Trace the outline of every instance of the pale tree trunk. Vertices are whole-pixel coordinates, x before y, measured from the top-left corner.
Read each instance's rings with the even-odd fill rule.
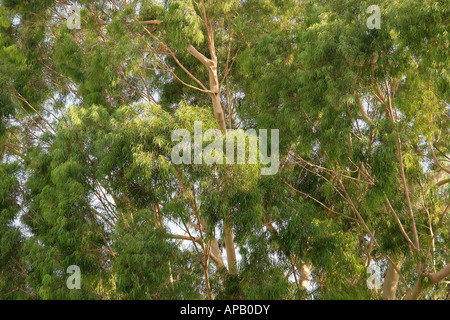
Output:
[[[220,92],[218,76],[217,71],[217,57],[215,51],[213,47],[210,49],[211,53],[211,59],[206,58],[204,55],[199,52],[191,45],[188,48],[189,53],[190,53],[201,62],[204,64],[208,71],[210,83],[210,95],[212,100],[213,110],[215,118],[218,124],[219,129],[224,133],[226,133],[226,124],[223,110],[220,99]]]
[[[207,33],[211,59],[208,59],[191,45],[188,48],[188,52],[190,53],[196,58],[207,68],[209,76],[210,86],[209,90],[210,90],[209,94],[212,100],[213,112],[219,128],[225,135],[226,131],[226,125],[224,113],[221,103],[220,96],[220,89],[217,68],[217,59],[214,41],[214,30],[207,18],[205,10],[203,11],[203,18]],[[229,217],[227,217],[224,222],[224,240],[227,253],[227,259],[229,271],[232,274],[237,274],[237,266],[236,253],[233,236],[233,228],[229,221]]]
[[[217,241],[215,237],[212,237],[211,242],[211,258],[216,266],[217,269],[219,270],[225,267],[220,249]],[[200,224],[202,229],[206,231],[207,226],[206,222],[202,219],[200,219]]]
[[[236,253],[234,245],[233,229],[227,224],[224,228],[224,238],[225,246],[227,254],[227,261],[230,274],[232,274],[236,275],[238,272],[237,264]]]
[[[309,264],[304,264],[301,266],[300,273],[300,281],[301,287],[305,289],[306,290],[308,289],[310,272],[311,270],[311,265]]]
[[[383,287],[383,291],[382,296],[383,300],[395,300],[396,291],[399,279],[399,275],[396,269],[400,269],[402,265],[402,260],[400,260],[395,266],[390,262],[389,262],[387,270],[385,276]]]
[[[437,272],[426,275],[429,279],[429,285],[433,285],[438,283],[447,277],[450,276],[450,263],[444,267],[444,268]],[[412,290],[409,290],[405,297],[405,300],[415,300],[419,298],[424,288],[420,278],[423,278],[424,274],[420,276]]]

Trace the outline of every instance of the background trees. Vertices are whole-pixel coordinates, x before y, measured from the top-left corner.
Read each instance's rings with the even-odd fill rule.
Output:
[[[0,103],[2,153],[0,205],[1,213],[0,297],[7,299],[29,298],[118,299],[217,299],[444,298],[448,293],[448,178],[448,123],[449,112],[448,9],[443,1],[380,1],[382,16],[381,29],[369,30],[366,25],[368,1],[170,1],[35,1],[2,1],[0,9],[1,76]],[[276,176],[260,176],[258,165],[174,165],[170,160],[172,130],[182,127],[192,131],[195,120],[203,121],[203,129],[276,128],[280,130],[280,170]],[[377,261],[384,278],[382,290],[369,290],[366,283],[370,261]],[[65,283],[67,266],[78,265],[82,272],[82,290],[68,290]],[[81,8],[81,29],[69,29],[66,24],[71,3]]]

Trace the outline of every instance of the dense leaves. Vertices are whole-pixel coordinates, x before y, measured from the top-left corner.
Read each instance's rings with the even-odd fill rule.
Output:
[[[436,275],[448,269],[450,225],[448,221],[449,167],[449,10],[446,1],[377,1],[381,11],[381,29],[367,28],[367,8],[374,3],[365,0],[299,1],[258,0],[188,1],[12,1],[0,1],[0,258],[0,299],[376,299],[413,298],[444,299],[448,294],[448,284]],[[218,128],[217,104],[222,108],[227,129],[279,129],[280,164],[276,175],[260,175],[263,164],[200,164],[192,163],[176,164],[172,161],[173,131],[181,128],[193,138],[196,121],[202,122],[202,132]],[[380,268],[382,290],[371,290],[366,283],[371,260]],[[67,268],[73,264],[81,268],[81,289],[69,289]],[[69,3],[80,7],[80,29],[68,29]]]

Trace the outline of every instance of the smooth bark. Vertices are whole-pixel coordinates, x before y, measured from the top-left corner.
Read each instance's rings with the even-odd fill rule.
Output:
[[[397,270],[395,267],[393,263],[389,262],[387,270],[385,276],[383,287],[383,291],[382,296],[383,300],[395,300],[396,292],[397,287],[399,279],[399,275],[397,271],[401,268],[402,264],[402,260],[400,260],[400,261],[396,263]]]
[[[427,275],[429,279],[429,285],[434,285],[441,281],[450,275],[450,263],[444,267],[444,268],[437,272],[433,273]],[[411,289],[405,297],[405,300],[417,300],[420,296],[422,292],[425,287],[423,281],[424,275],[420,276],[412,290]]]

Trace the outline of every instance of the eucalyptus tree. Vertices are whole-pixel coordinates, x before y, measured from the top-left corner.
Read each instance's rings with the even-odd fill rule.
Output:
[[[292,148],[290,154],[294,174],[283,182],[291,188],[293,197],[297,195],[338,220],[349,234],[346,240],[355,239],[355,250],[359,250],[357,257],[364,259],[365,268],[373,258],[386,270],[383,291],[383,298],[393,299],[398,291],[404,298],[418,298],[422,293],[429,297],[445,297],[449,289],[444,279],[450,272],[448,261],[448,163],[449,103],[448,8],[444,1],[378,1],[381,12],[381,24],[379,29],[369,29],[367,22],[371,12],[365,14],[372,3],[365,1],[328,1],[324,4],[311,1],[303,1],[302,23],[293,23],[288,31],[281,30],[268,35],[242,55],[242,67],[247,99],[243,108],[250,110],[250,117],[258,117],[268,126],[282,122],[287,131],[283,136]],[[337,286],[334,279],[327,280],[328,276],[342,277],[343,273],[323,275],[324,269],[312,258],[314,279],[322,278],[325,297],[330,291],[327,286]],[[354,276],[347,274],[346,279],[351,280]]]
[[[381,1],[381,29],[367,29],[368,1],[205,1],[201,0],[125,1],[2,1],[0,8],[0,81],[1,151],[6,156],[2,171],[1,216],[0,287],[0,298],[143,299],[201,299],[382,298],[381,293],[367,288],[367,269],[373,259],[386,270],[382,297],[392,299],[397,291],[409,298],[427,297],[438,298],[446,294],[443,280],[448,274],[448,156],[448,10],[442,1]],[[194,121],[202,121],[203,130],[218,128],[225,136],[227,129],[280,129],[280,170],[275,176],[259,176],[261,163],[244,165],[174,164],[171,160],[173,130],[182,129],[194,132]],[[81,290],[68,290],[66,268],[71,265],[79,265],[82,276]],[[19,217],[27,230],[21,234],[11,222]]]

